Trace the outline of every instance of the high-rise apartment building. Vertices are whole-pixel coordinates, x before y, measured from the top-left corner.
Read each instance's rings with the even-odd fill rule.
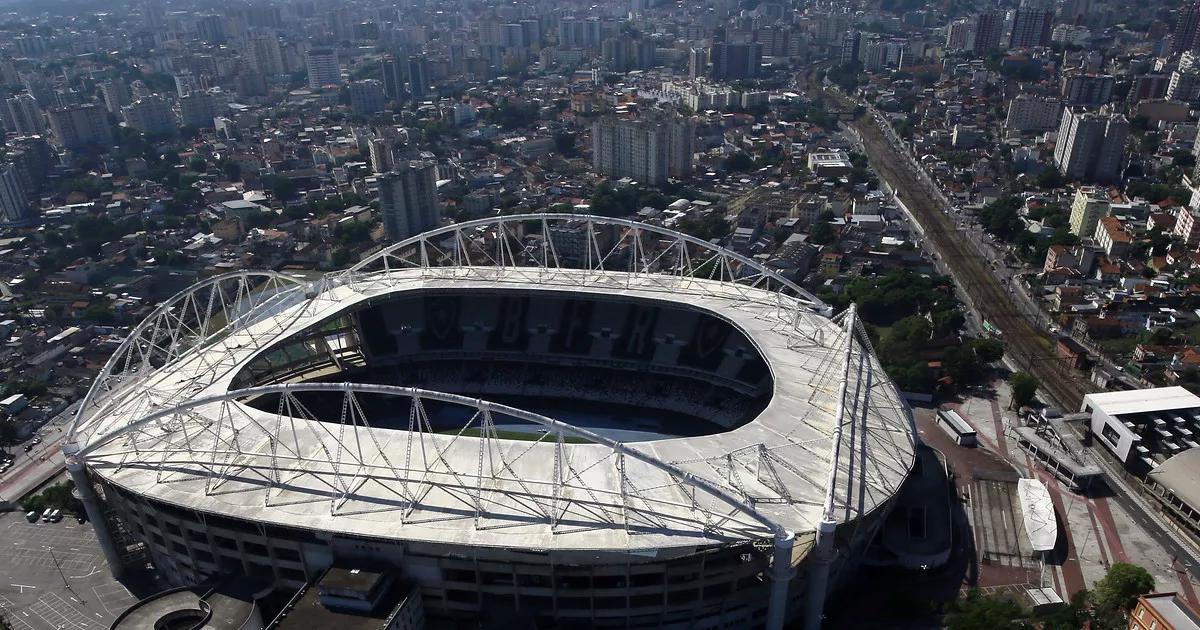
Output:
[[[224,43],[226,36],[225,26],[223,17],[219,15],[206,15],[198,17],[195,23],[197,37],[203,41],[210,43],[217,44]]]
[[[1059,99],[1042,97],[1023,93],[1013,98],[1009,103],[1009,107],[1005,123],[1005,128],[1021,132],[1042,132],[1056,129],[1060,124],[1063,105]]]
[[[288,69],[278,37],[272,34],[258,34],[250,37],[247,41],[246,47],[244,52],[248,63],[254,70],[263,75],[270,76],[286,73]]]
[[[201,82],[199,77],[189,71],[185,71],[174,74],[174,79],[176,90],[176,94],[179,98],[185,96],[201,89]]]
[[[160,96],[156,95],[140,99],[122,108],[122,113],[126,123],[130,127],[148,135],[164,136],[173,135],[177,130],[176,119],[170,101]]]
[[[974,34],[971,49],[975,54],[986,55],[1000,47],[1003,37],[1006,19],[1003,11],[986,11],[976,16]]]
[[[393,170],[379,176],[380,209],[387,236],[390,240],[397,241],[423,232],[438,226],[440,215],[436,186],[436,164],[428,161],[412,161],[396,165]]]
[[[27,196],[39,194],[44,188],[56,160],[56,156],[48,141],[43,136],[21,136],[9,141],[6,158],[12,165],[21,188]]]
[[[19,183],[15,168],[10,164],[1,164],[0,169],[0,226],[7,227],[25,226],[33,223],[35,216],[33,209],[29,203]]]
[[[1122,114],[1088,111],[1077,108],[1065,108],[1057,135],[1057,142],[1054,153],[1054,162],[1063,175],[1073,180],[1106,182],[1116,180],[1120,174],[1129,128],[1128,120]]]
[[[1103,188],[1088,186],[1077,187],[1071,207],[1069,226],[1072,233],[1082,238],[1087,238],[1092,236],[1100,219],[1108,215],[1112,206]]]
[[[12,131],[25,135],[35,135],[43,133],[45,129],[44,115],[36,100],[33,96],[27,93],[20,93],[6,100],[5,105],[8,110],[9,118],[13,124]]]
[[[409,56],[408,64],[409,86],[410,94],[413,100],[421,100],[430,94],[431,86],[429,72],[429,65],[426,57],[419,55]]]
[[[401,100],[404,93],[404,78],[405,74],[403,65],[399,59],[393,55],[385,55],[380,62],[380,68],[384,92],[388,100]]]
[[[313,89],[318,89],[327,85],[335,85],[340,84],[341,80],[340,68],[336,51],[330,48],[315,48],[308,51],[305,56],[306,65],[308,76],[308,86]]]
[[[758,77],[762,60],[762,45],[758,43],[732,43],[722,42],[712,45],[710,56],[712,78],[716,80],[738,80]]]
[[[122,79],[113,79],[100,83],[98,87],[100,95],[108,112],[115,115],[120,113],[122,107],[130,103],[130,94],[128,86]]]
[[[708,57],[708,49],[701,47],[689,48],[689,57],[688,74],[689,78],[694,79],[707,75]]]
[[[1054,13],[1053,10],[1034,6],[1023,6],[1015,10],[1009,42],[1009,48],[1029,48],[1045,46],[1049,45]]]
[[[350,82],[349,91],[351,108],[354,113],[363,115],[375,113],[384,110],[386,98],[382,82],[374,78]]]
[[[861,56],[862,34],[860,31],[850,31],[846,33],[841,42],[839,54],[839,64],[842,65],[852,64],[860,61]]]
[[[694,146],[695,126],[690,120],[680,116],[664,114],[633,120],[608,117],[596,121],[593,126],[593,165],[595,170],[615,178],[628,177],[640,182],[653,185],[665,183],[669,177],[681,179],[691,174]]]
[[[1076,72],[1072,72],[1065,75],[1062,81],[1062,95],[1067,106],[1075,106],[1099,107],[1107,104],[1111,101],[1115,85],[1115,79],[1112,75],[1102,74],[1091,74]]]
[[[90,104],[51,108],[47,113],[56,144],[68,149],[82,149],[91,146],[107,148],[113,144],[113,132],[104,110],[97,105]]]
[[[945,47],[949,50],[970,50],[973,48],[976,24],[974,20],[970,18],[960,18],[949,23],[946,28]]]
[[[1191,103],[1200,102],[1200,72],[1194,68],[1187,70],[1176,70],[1171,73],[1165,95],[1169,99]]]
[[[1188,51],[1200,51],[1200,1],[1194,1],[1186,4],[1179,10],[1172,38],[1172,54],[1177,54]]]
[[[369,159],[373,173],[385,173],[391,170],[393,162],[391,151],[391,143],[385,138],[378,137],[370,139],[369,146]]]
[[[201,128],[214,128],[214,118],[223,114],[226,106],[224,96],[217,88],[213,90],[193,92],[187,96],[179,99],[181,123],[186,126]]]
[[[564,17],[559,19],[558,30],[558,41],[560,46],[564,48],[571,48],[598,49],[604,38],[616,31],[616,25],[614,21],[594,17],[585,19],[570,17]]]

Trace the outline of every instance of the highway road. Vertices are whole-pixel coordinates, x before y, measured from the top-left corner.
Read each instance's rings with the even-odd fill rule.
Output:
[[[79,403],[75,403],[47,422],[39,431],[43,439],[28,452],[23,452],[21,445],[13,447],[15,460],[12,467],[0,476],[0,505],[7,501],[15,501],[44,483],[63,470],[65,463],[61,450],[61,446]]]

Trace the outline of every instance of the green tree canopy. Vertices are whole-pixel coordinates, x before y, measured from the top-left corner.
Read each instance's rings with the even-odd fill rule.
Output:
[[[751,170],[754,166],[754,162],[752,158],[744,152],[738,152],[725,159],[722,164],[723,169],[729,172],[745,172]]]
[[[1013,373],[1009,378],[1009,381],[1012,392],[1012,403],[1014,407],[1026,406],[1033,402],[1035,395],[1041,383],[1033,376],[1023,371]]]
[[[837,231],[830,222],[820,221],[812,225],[809,231],[810,240],[814,243],[822,245],[831,243],[835,241],[837,237]]]
[[[1097,582],[1091,592],[1092,600],[1098,612],[1127,612],[1135,605],[1137,596],[1149,593],[1155,587],[1155,580],[1145,568],[1128,563],[1114,563],[1108,570],[1103,578]]]
[[[1008,196],[996,200],[984,206],[980,213],[980,218],[986,231],[1004,240],[1009,241],[1014,239],[1025,229],[1018,213],[1019,208],[1023,205],[1023,201],[1017,196]]]
[[[714,212],[705,214],[697,218],[685,217],[678,223],[677,228],[683,233],[709,241],[722,238],[729,234],[731,227],[722,214]]]
[[[973,588],[967,592],[966,596],[955,601],[948,605],[946,614],[943,620],[944,626],[949,630],[998,630],[1022,627],[1026,615],[1022,607],[1009,596],[1001,595],[985,595],[977,589]]]

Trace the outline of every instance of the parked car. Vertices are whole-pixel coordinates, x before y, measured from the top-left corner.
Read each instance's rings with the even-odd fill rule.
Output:
[[[52,514],[53,510],[52,508],[46,508],[43,512],[41,517],[43,522],[49,522],[51,514]]]
[[[50,516],[50,522],[56,523],[61,521],[63,517],[62,513],[60,509],[54,509]]]
[[[39,517],[38,513],[35,511],[29,511],[26,515],[27,522],[34,523],[38,522]]]

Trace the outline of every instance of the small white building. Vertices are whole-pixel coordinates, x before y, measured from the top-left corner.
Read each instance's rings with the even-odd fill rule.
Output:
[[[28,403],[28,398],[23,394],[13,394],[0,401],[0,410],[10,416],[14,416],[27,407]]]
[[[1180,386],[1089,394],[1084,397],[1080,411],[1091,414],[1089,427],[1096,440],[1102,444],[1131,470],[1143,474],[1169,458],[1188,449],[1200,447],[1200,397]]]

